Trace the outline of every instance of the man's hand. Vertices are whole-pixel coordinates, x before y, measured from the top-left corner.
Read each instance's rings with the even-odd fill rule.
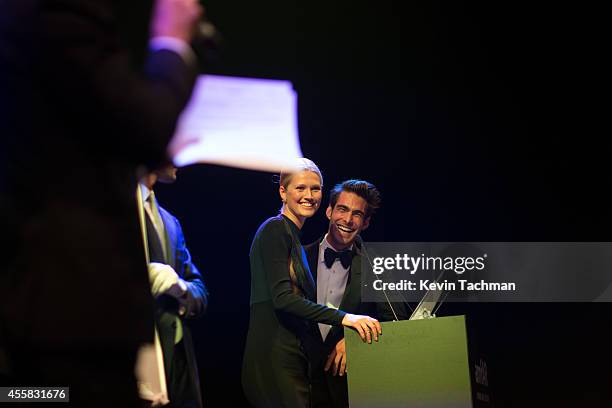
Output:
[[[154,297],[157,297],[163,294],[167,294],[177,298],[181,297],[186,292],[187,288],[185,283],[178,275],[171,266],[161,263],[153,262],[148,265],[149,278],[151,286],[151,291]]]
[[[153,11],[151,23],[151,37],[172,37],[183,41],[190,44],[200,18],[203,13],[203,9],[196,0],[156,0]]]
[[[333,363],[333,368],[332,372],[335,377],[336,375],[343,376],[346,371],[346,359],[345,340],[344,338],[338,342],[332,352],[328,357],[324,369],[327,372]]]
[[[379,321],[369,316],[363,315],[346,314],[342,321],[342,325],[348,327],[355,329],[359,334],[362,340],[365,342],[371,343],[372,337],[373,337],[375,341],[378,341],[378,335],[382,334],[382,330]]]

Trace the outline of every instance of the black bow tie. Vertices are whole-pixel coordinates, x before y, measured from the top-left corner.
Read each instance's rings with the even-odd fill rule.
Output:
[[[343,268],[347,269],[350,266],[352,258],[352,250],[346,250],[338,252],[330,248],[326,248],[324,254],[324,260],[327,268],[331,268],[335,260],[335,259],[339,258]]]

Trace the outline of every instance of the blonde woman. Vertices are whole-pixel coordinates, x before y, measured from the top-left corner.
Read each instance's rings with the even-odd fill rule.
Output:
[[[376,340],[381,332],[380,322],[368,316],[355,315],[317,304],[315,284],[311,275],[300,240],[300,231],[306,220],[315,214],[320,205],[322,197],[322,175],[317,166],[310,160],[303,158],[296,163],[299,170],[291,173],[281,173],[279,190],[282,206],[280,214],[265,221],[256,232],[250,251],[251,283],[250,321],[245,350],[242,374],[243,388],[248,399],[255,407],[276,408],[308,408],[310,403],[307,355],[308,343],[313,336],[312,323],[320,323],[350,327],[358,331],[364,341]]]

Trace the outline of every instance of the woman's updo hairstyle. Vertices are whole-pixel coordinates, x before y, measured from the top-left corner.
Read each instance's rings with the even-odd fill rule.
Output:
[[[306,158],[298,158],[294,160],[294,164],[290,170],[282,170],[279,176],[279,184],[286,189],[291,181],[293,175],[299,172],[304,171],[310,171],[318,175],[320,179],[321,185],[323,185],[323,177],[321,172],[317,165],[311,160]]]

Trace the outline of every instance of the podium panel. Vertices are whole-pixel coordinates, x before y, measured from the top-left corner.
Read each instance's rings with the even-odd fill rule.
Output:
[[[394,408],[399,407],[440,408],[472,408],[472,397],[465,316],[453,316],[420,320],[389,322],[381,322],[383,333],[378,342],[364,343],[354,330],[345,329],[348,370],[347,374],[350,408]]]

